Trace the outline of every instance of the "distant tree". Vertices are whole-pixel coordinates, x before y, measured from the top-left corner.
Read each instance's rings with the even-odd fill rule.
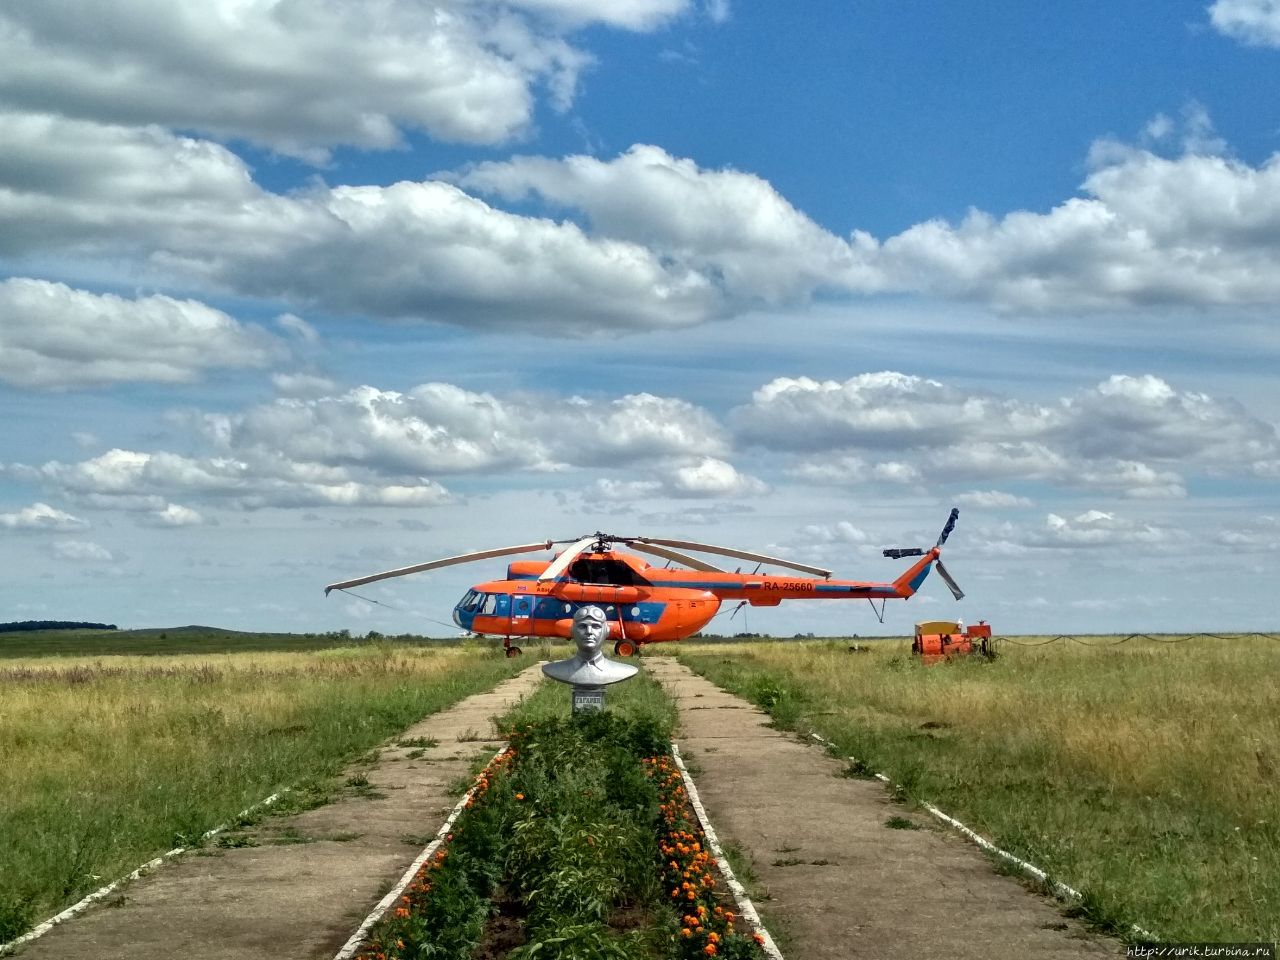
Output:
[[[108,630],[115,630],[119,628],[114,624],[109,624],[89,622],[33,620],[17,622],[0,623],[0,633],[9,632],[19,632],[49,630],[87,629]]]

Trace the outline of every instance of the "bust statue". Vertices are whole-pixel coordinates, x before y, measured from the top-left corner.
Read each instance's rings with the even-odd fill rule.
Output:
[[[606,617],[603,610],[596,606],[583,606],[576,611],[573,618],[572,637],[577,648],[575,656],[543,665],[542,670],[547,677],[561,682],[582,686],[600,687],[628,679],[638,672],[637,667],[606,659],[600,650],[607,633]]]

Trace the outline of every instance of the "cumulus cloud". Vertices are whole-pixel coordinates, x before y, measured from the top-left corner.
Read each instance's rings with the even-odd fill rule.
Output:
[[[165,528],[170,528],[200,525],[204,523],[204,518],[199,512],[188,507],[173,503],[167,503],[164,507],[145,513],[138,521],[144,525]]]
[[[403,393],[363,386],[336,396],[286,397],[234,414],[190,415],[182,419],[208,447],[202,455],[116,449],[82,462],[9,466],[10,474],[48,486],[80,502],[148,514],[146,522],[174,525],[198,521],[198,514],[168,502],[170,497],[195,498],[243,507],[321,505],[356,506],[419,506],[443,503],[449,494],[434,477],[518,470],[538,472],[629,467],[656,478],[654,490],[673,498],[738,496],[764,491],[764,485],[716,456],[729,448],[723,429],[709,413],[683,400],[641,393],[612,398],[523,394],[502,397],[469,391],[447,383],[427,383]]]
[[[1047,213],[1016,211],[999,219],[976,209],[957,225],[939,220],[924,222],[882,242],[874,254],[889,287],[989,302],[1004,308],[1027,310],[1084,309],[1174,303],[1219,304],[1266,304],[1280,300],[1280,246],[1280,157],[1274,156],[1257,167],[1206,151],[1222,145],[1203,124],[1198,134],[1184,141],[1190,152],[1175,159],[1108,141],[1096,144],[1091,156],[1096,168],[1082,184],[1082,196],[1070,198]]]
[[[1024,497],[998,490],[989,490],[985,491],[970,491],[959,494],[953,498],[956,505],[984,509],[1020,508],[1032,506],[1032,501]]]
[[[1280,551],[1280,517],[1272,515],[1261,515],[1253,520],[1248,526],[1232,526],[1221,529],[1213,537],[1214,542],[1233,551]]]
[[[1053,513],[1048,514],[1043,528],[1028,535],[1027,541],[1030,545],[1048,547],[1089,547],[1125,544],[1161,544],[1182,538],[1181,532],[1151,524],[1128,520],[1109,512],[1090,510],[1071,518],[1065,518]]]
[[[259,189],[241,159],[217,144],[147,128],[106,125],[52,116],[0,113],[0,253],[19,258],[54,252],[84,258],[133,259],[155,277],[205,288],[376,317],[422,319],[474,326],[533,325],[545,330],[578,333],[689,325],[726,312],[724,293],[694,266],[634,242],[590,235],[574,223],[507,213],[441,181],[403,182],[385,186],[321,186],[287,197]]]
[[[193,300],[178,300],[161,295],[129,299],[110,294],[95,294],[42,280],[19,278],[0,281],[0,380],[17,386],[44,389],[70,389],[127,382],[191,382],[208,370],[223,367],[263,367],[280,355],[279,344],[260,330],[242,325],[226,314]]]
[[[1088,390],[1044,404],[967,391],[935,381],[892,372],[859,375],[844,382],[779,377],[754,392],[751,403],[732,412],[740,442],[778,451],[794,451],[805,455],[792,469],[793,475],[820,483],[851,484],[869,481],[915,483],[938,477],[984,480],[1029,479],[1147,498],[1186,496],[1182,471],[1193,465],[1206,472],[1231,471],[1263,475],[1280,453],[1276,427],[1251,415],[1235,401],[1177,389],[1158,377],[1115,375]],[[981,494],[972,494],[975,504],[996,505]]]
[[[23,467],[21,474],[52,486],[75,498],[94,506],[152,513],[152,519],[191,520],[185,508],[170,509],[163,498],[173,495],[199,497],[244,508],[316,506],[428,506],[446,501],[449,492],[433,480],[418,478],[402,482],[388,482],[338,467],[292,462],[278,455],[263,454],[250,460],[230,457],[188,457],[168,452],[141,452],[116,448],[90,460],[69,464],[51,460],[39,467]]]
[[[864,263],[860,242],[838,238],[796,209],[762,177],[730,169],[708,170],[654,146],[636,145],[609,162],[584,155],[565,158],[519,157],[509,161],[481,163],[446,177],[461,185],[514,202],[534,195],[553,206],[583,211],[597,234],[641,245],[681,261],[704,275],[717,277],[728,297],[778,302],[800,299],[821,288],[874,288],[878,282],[874,271]]]
[[[295,4],[269,0],[219,0],[188,8],[151,0],[51,0],[38,4],[12,4],[0,9],[0,101],[28,110],[131,125],[157,124],[262,144],[278,152],[323,162],[334,145],[381,149],[402,145],[404,129],[424,130],[436,139],[491,145],[522,135],[531,123],[537,92],[545,88],[557,109],[571,104],[579,76],[592,58],[567,42],[566,32],[594,23],[630,30],[651,30],[684,11],[688,0],[639,0],[604,5],[574,0],[383,0],[371,6],[337,3]]]
[[[12,530],[63,531],[85,528],[89,526],[88,522],[71,514],[41,502],[36,503],[12,513],[0,513],[0,527]]]
[[[654,146],[637,145],[613,159],[524,157],[477,165],[421,182],[312,188],[285,196],[261,189],[240,159],[218,144],[145,127],[18,112],[0,113],[0,252],[18,258],[51,254],[132,263],[147,276],[204,289],[377,318],[430,320],[469,326],[513,326],[574,335],[684,326],[734,315],[757,305],[801,302],[821,292],[849,295],[896,290],[983,301],[1021,311],[1105,308],[1157,304],[1272,304],[1280,298],[1280,157],[1254,167],[1214,152],[1221,147],[1206,114],[1192,110],[1184,117],[1179,158],[1108,141],[1095,145],[1081,193],[1047,212],[1016,211],[1000,219],[976,210],[959,223],[928,221],[882,241],[861,232],[838,237],[794,207],[760,176],[731,169],[706,169]],[[1173,120],[1150,126],[1150,142],[1175,142]],[[550,216],[511,212],[495,203],[526,205],[535,196]]]
[[[295,460],[338,465],[360,464],[383,473],[458,473],[507,468],[554,470],[570,466],[607,467],[649,459],[726,451],[727,442],[721,427],[707,412],[683,400],[639,393],[606,400],[533,394],[502,397],[469,391],[449,383],[425,383],[405,393],[362,386],[340,395],[310,399],[288,398],[250,409],[240,416],[208,418],[205,427],[225,451],[276,451]]]
[[[701,499],[743,497],[766,493],[769,487],[757,478],[742,472],[728,462],[712,457],[704,457],[684,462],[678,461],[646,465],[644,472],[653,476],[645,479],[598,478],[592,486],[592,498],[612,502],[622,502],[662,498],[683,499]]]
[[[61,559],[79,562],[96,563],[111,562],[114,558],[111,552],[99,544],[89,541],[68,540],[56,542],[52,548],[55,556]]]
[[[1280,47],[1280,4],[1275,0],[1216,0],[1208,9],[1211,22],[1216,29],[1225,35],[1253,45]]]

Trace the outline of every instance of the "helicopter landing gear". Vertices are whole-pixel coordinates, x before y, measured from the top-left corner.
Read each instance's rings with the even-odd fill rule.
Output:
[[[507,636],[504,640],[503,647],[505,655],[508,659],[516,658],[523,652],[520,647],[511,644],[511,638]]]
[[[638,646],[633,641],[623,639],[616,642],[614,646],[614,654],[621,657],[628,657],[635,656],[638,651]]]

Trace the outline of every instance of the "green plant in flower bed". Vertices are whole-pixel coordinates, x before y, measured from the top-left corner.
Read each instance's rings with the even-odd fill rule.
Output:
[[[425,867],[361,955],[368,960],[416,960],[420,958],[505,957],[511,960],[664,960],[717,954],[736,958],[756,955],[730,951],[723,931],[713,939],[681,936],[680,916],[666,895],[657,840],[667,837],[670,786],[652,774],[666,759],[671,721],[665,711],[641,710],[628,719],[608,712],[547,720],[530,720],[528,708],[509,731],[510,759],[491,764],[479,776],[476,795],[456,821],[449,845]],[[505,946],[496,943],[485,922],[503,905],[509,928]],[[706,885],[697,902],[722,921],[726,914],[714,901],[714,888]]]

